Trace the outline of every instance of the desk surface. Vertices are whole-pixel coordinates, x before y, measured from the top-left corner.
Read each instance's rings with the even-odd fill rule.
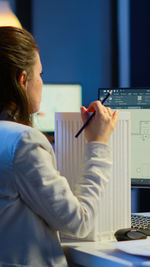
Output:
[[[117,250],[116,242],[76,242],[72,243],[64,243],[63,246],[65,247],[66,255],[69,255],[69,259],[70,258],[72,263],[77,264],[88,267],[96,267],[100,266],[104,267],[108,267],[135,266],[150,266],[150,257],[138,256],[131,255],[124,252],[118,249]]]
[[[66,254],[69,258],[73,264],[81,265],[85,267],[109,267],[136,266],[136,267],[140,266],[144,267],[145,266],[150,266],[150,257],[141,256],[137,256],[126,253],[122,251],[117,248],[117,242],[112,242],[108,241],[104,242],[81,242],[75,241],[77,242],[65,242],[61,244],[64,248]],[[150,213],[145,212],[147,213],[135,213],[138,215],[140,214],[150,216]],[[132,242],[130,241],[125,241],[128,242]]]

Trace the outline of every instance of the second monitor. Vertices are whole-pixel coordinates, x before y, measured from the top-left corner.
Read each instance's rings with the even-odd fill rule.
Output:
[[[54,132],[55,126],[54,120],[55,114],[55,112],[79,112],[82,104],[82,88],[80,84],[44,84],[43,87],[42,99],[39,112],[34,115],[33,118],[33,126],[43,132],[49,133]]]
[[[98,95],[99,100],[103,100],[103,99],[111,89],[113,94],[106,100],[105,105],[109,106],[113,109],[124,110],[130,111],[131,115],[131,178],[132,186],[143,187],[150,187],[150,88],[100,88],[99,91],[99,97]]]

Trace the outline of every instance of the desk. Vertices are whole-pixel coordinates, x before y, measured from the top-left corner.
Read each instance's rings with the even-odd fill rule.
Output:
[[[78,265],[86,267],[113,267],[132,266],[136,266],[136,267],[140,266],[144,267],[145,266],[150,266],[150,257],[138,256],[131,255],[126,253],[122,251],[117,248],[116,242],[109,241],[97,242],[81,242],[78,241],[74,242],[65,242],[61,244],[64,248],[65,253],[67,257],[71,263],[71,267],[78,266]],[[141,212],[143,213],[134,213],[138,215],[140,215],[141,214],[145,216],[150,216],[150,213],[146,212],[146,213]]]
[[[137,266],[135,267],[142,266],[150,266],[150,257],[148,257],[136,256],[125,253],[117,249],[116,246],[115,242],[75,242],[73,243],[64,243],[63,245],[66,256],[70,259],[72,263],[71,266],[76,266],[80,265],[86,267],[113,267],[132,266]]]

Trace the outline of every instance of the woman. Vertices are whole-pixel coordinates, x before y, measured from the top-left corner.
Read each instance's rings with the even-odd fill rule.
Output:
[[[0,267],[17,266],[39,267],[54,266],[68,266],[60,244],[58,234],[59,230],[75,237],[85,237],[92,230],[94,218],[97,211],[98,200],[101,189],[110,175],[111,161],[111,154],[110,149],[107,143],[111,134],[117,123],[117,110],[113,114],[110,109],[105,107],[98,101],[91,103],[88,109],[81,107],[81,114],[83,122],[87,120],[89,111],[95,110],[96,114],[85,130],[85,135],[88,142],[86,146],[85,156],[86,162],[78,190],[73,194],[70,189],[66,179],[60,175],[57,170],[53,150],[50,144],[43,134],[31,127],[31,114],[39,110],[42,90],[42,80],[41,78],[42,68],[39,55],[38,48],[33,38],[26,30],[9,27],[0,27],[0,136],[1,143],[0,150]]]

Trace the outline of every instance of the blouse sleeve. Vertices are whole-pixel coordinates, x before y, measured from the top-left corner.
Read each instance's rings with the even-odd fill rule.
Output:
[[[55,157],[51,146],[44,135],[34,129],[32,129],[23,135],[19,143],[15,154],[14,163],[14,167],[16,186],[21,198],[28,207],[37,215],[41,217],[52,229],[61,231],[76,237],[85,237],[92,230],[94,218],[98,210],[98,206],[99,198],[103,192],[106,183],[109,179],[111,166],[111,152],[109,146],[99,143],[90,143],[86,144],[85,154],[85,158],[83,166],[83,173],[81,174],[81,178],[79,182],[76,186],[75,192],[73,193],[70,188],[66,178],[60,175],[56,168]]]

